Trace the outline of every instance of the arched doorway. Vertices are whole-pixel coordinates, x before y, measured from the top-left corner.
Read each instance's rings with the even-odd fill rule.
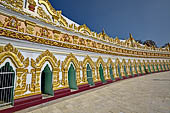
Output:
[[[100,64],[99,70],[100,78],[102,82],[102,83],[106,83],[106,81],[104,77],[104,74],[102,64]]]
[[[151,72],[150,65],[148,63],[148,69],[151,74]]]
[[[144,63],[143,67],[144,65],[144,70],[147,75],[148,72],[145,65]]]
[[[9,105],[13,105],[14,99],[14,85],[15,73],[12,67],[8,61],[1,69],[0,67],[0,107],[3,106]]]
[[[92,86],[93,85],[94,85],[92,74],[92,70],[89,63],[88,65],[87,63],[87,70],[86,68],[87,72],[87,78],[88,84]]]
[[[167,70],[166,67],[165,62],[163,65],[165,70]]]
[[[141,66],[141,64],[139,64],[139,69],[141,74],[143,74]]]
[[[131,76],[134,76],[132,69],[132,66],[130,64],[130,70]]]
[[[126,65],[124,65],[124,72],[126,77],[128,77],[127,70],[126,69]]]
[[[68,71],[68,79],[69,87],[70,89],[77,90],[78,89],[77,85],[76,76],[76,71],[72,63],[71,64]]]
[[[113,75],[113,69],[111,63],[109,67],[109,71],[111,79],[111,80],[115,80],[114,76]]]
[[[41,91],[43,95],[44,93],[44,97],[45,95],[49,95],[53,96],[54,94],[52,84],[52,71],[50,69],[49,65],[47,64],[42,72],[41,77]]]
[[[118,74],[120,79],[123,79],[121,73],[119,63],[117,66]]]
[[[169,66],[168,65],[167,63],[167,69],[170,70]]]
[[[138,73],[136,64],[134,65],[136,73],[138,76],[139,74]]]
[[[156,66],[159,73],[159,64],[156,64]]]
[[[155,70],[154,64],[152,64],[153,72],[157,72]]]

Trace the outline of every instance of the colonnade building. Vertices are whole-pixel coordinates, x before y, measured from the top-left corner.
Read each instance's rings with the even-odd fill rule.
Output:
[[[170,70],[170,45],[168,45],[164,48],[149,47],[146,45],[142,45],[135,41],[131,34],[127,40],[121,40],[117,37],[113,38],[107,35],[104,31],[100,33],[92,31],[85,25],[79,25],[63,15],[61,11],[56,11],[49,2],[48,0],[0,0],[0,112],[12,112],[43,103],[62,97],[81,92],[82,91],[94,88],[121,80],[146,75],[150,73],[162,72]]]

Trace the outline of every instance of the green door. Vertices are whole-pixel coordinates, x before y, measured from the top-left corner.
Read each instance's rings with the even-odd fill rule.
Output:
[[[89,64],[87,64],[87,80],[89,85],[94,85],[92,74],[92,70]]]
[[[130,64],[130,72],[133,77],[134,75],[132,70],[132,66]]]
[[[140,64],[139,67],[141,74],[143,74],[142,69]]]
[[[165,64],[163,64],[165,70],[167,70]]]
[[[170,70],[168,64],[167,65],[168,70]]]
[[[10,105],[14,105],[14,85],[15,73],[12,67],[8,61],[1,69],[0,67],[0,108],[1,106]]]
[[[111,80],[115,80],[113,76],[113,70],[111,69],[113,69],[111,65],[109,67],[109,71],[111,79]]]
[[[99,70],[100,78],[102,82],[102,83],[106,83],[106,81],[104,77],[104,74],[102,64],[100,64]]]
[[[127,71],[126,70],[126,66],[124,64],[124,72],[126,77],[128,77]]]
[[[68,76],[69,88],[72,89],[77,90],[78,88],[77,87],[76,76],[76,72],[74,68],[73,64],[71,64],[68,72]]]
[[[138,75],[137,66],[135,64],[135,70],[137,75]]]
[[[148,67],[150,74],[151,72],[150,65],[148,63]]]
[[[155,73],[155,69],[153,63],[152,66],[153,70]]]
[[[163,71],[163,68],[161,64],[160,63],[161,71]]]
[[[156,65],[158,71],[159,73],[159,64]]]
[[[121,73],[119,63],[118,65],[118,74],[120,79],[123,79]]]
[[[144,69],[145,73],[148,73],[146,69],[145,63],[144,65]]]
[[[47,64],[44,69],[41,76],[41,88],[42,94],[53,95],[54,95],[52,84],[52,71],[50,69],[49,65]]]

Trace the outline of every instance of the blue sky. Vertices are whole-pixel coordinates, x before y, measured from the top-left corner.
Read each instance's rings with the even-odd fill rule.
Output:
[[[92,31],[101,32],[104,27],[106,33],[110,36],[113,37],[117,36],[121,39],[126,39],[129,37],[129,33],[132,33],[133,37],[137,40],[151,40],[155,41],[158,46],[161,46],[168,42],[170,42],[170,0],[49,0],[54,8],[57,10],[62,10],[63,15],[80,24],[86,24]]]

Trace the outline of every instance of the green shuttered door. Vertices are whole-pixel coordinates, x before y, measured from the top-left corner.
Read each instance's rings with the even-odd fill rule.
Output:
[[[148,63],[148,67],[150,74],[151,72],[150,65]]]
[[[92,76],[92,69],[91,69],[89,64],[87,64],[87,80],[89,85],[94,85],[94,84]]]
[[[77,87],[76,76],[76,72],[74,68],[73,64],[71,64],[68,72],[68,77],[69,87],[70,89],[74,89],[77,90],[78,88]]]
[[[126,66],[124,64],[124,72],[126,77],[128,77],[127,71],[126,70]]]
[[[123,79],[121,75],[119,63],[118,66],[118,74],[120,79]]]
[[[100,64],[99,70],[100,78],[103,83],[106,83],[106,81],[104,77],[104,74],[102,64]]]
[[[113,76],[113,72],[111,64],[109,67],[109,71],[111,79],[111,80],[115,80]]]
[[[159,73],[159,65],[157,64],[156,66]]]
[[[47,64],[42,73],[41,80],[41,90],[43,94],[54,95],[52,85],[52,73],[49,66],[47,65],[49,64]]]
[[[139,67],[141,74],[143,74],[142,69],[140,64]]]

